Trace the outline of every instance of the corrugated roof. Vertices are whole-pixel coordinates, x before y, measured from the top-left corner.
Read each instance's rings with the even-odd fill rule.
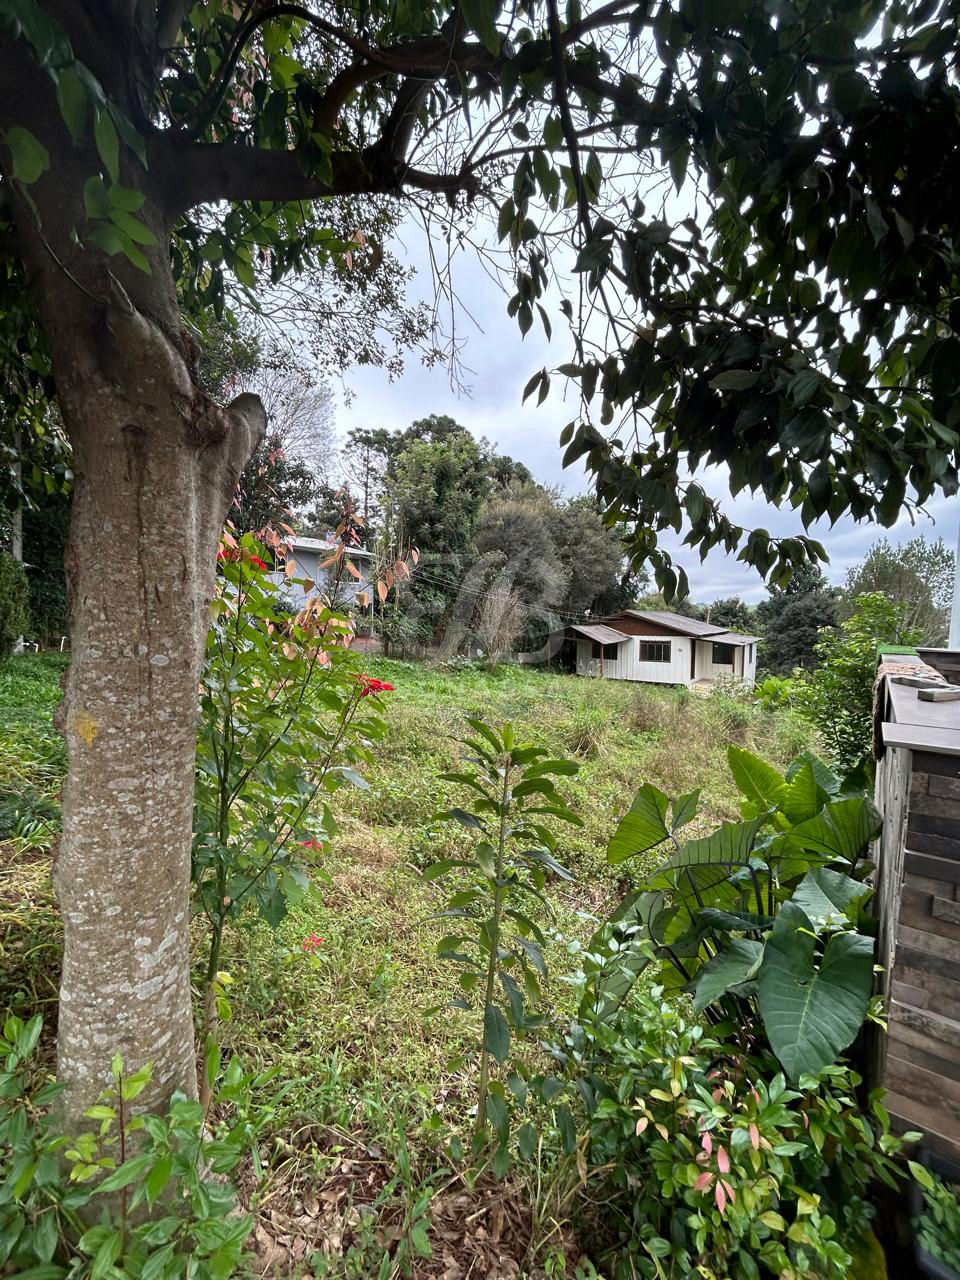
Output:
[[[295,536],[287,540],[294,550],[313,551],[320,553],[329,553],[334,551],[339,544],[334,541],[302,536]],[[346,551],[349,556],[362,559],[370,559],[373,552],[361,547],[347,547]]]
[[[680,634],[705,637],[722,633],[724,628],[670,612],[650,611],[640,611],[626,608],[618,614],[609,616],[605,621],[624,615],[643,620],[661,626],[673,629]]]
[[[723,632],[709,637],[714,643],[723,643],[738,646],[745,646],[758,641],[759,637],[730,632]]]
[[[603,644],[621,643],[631,638],[623,633],[601,624],[594,624],[584,625],[573,625],[570,629]]]

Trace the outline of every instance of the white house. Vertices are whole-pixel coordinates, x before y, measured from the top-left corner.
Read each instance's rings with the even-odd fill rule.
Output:
[[[309,596],[331,592],[338,573],[340,577],[338,596],[342,602],[353,602],[357,594],[368,585],[372,553],[364,548],[352,548],[344,554],[362,575],[359,579],[338,564],[322,567],[337,549],[337,543],[321,539],[296,536],[287,540],[291,557],[296,567],[292,578],[288,579],[282,570],[269,575],[284,588],[284,592],[296,610],[301,609]],[[316,588],[308,592],[301,583],[302,578],[314,582]]]
[[[613,679],[692,686],[714,685],[720,678],[735,679],[752,689],[755,683],[757,638],[728,631],[723,627],[667,612],[626,610],[587,623],[571,625],[566,636],[576,644],[576,674]]]

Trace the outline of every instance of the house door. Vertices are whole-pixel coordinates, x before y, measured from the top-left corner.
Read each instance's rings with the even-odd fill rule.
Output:
[[[695,679],[696,673],[696,650],[697,644],[696,640],[691,640],[691,652],[690,675],[691,680]]]

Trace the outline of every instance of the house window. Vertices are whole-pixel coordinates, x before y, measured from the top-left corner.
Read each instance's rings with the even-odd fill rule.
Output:
[[[638,657],[640,662],[671,662],[671,641],[638,641]]]
[[[729,644],[719,643],[713,643],[712,648],[713,652],[712,657],[712,661],[714,665],[734,665],[734,660],[735,646]]]
[[[594,660],[616,661],[618,657],[619,643],[608,644],[604,645],[597,641],[593,641],[592,656]]]

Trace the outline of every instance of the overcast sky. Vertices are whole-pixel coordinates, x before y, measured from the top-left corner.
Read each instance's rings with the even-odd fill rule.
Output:
[[[338,407],[337,426],[341,437],[353,427],[401,429],[428,414],[449,414],[478,436],[486,436],[500,451],[524,463],[540,483],[559,487],[568,494],[582,493],[589,487],[580,463],[564,471],[558,439],[563,425],[577,415],[577,389],[554,377],[548,399],[537,409],[532,398],[522,406],[522,391],[529,378],[543,366],[553,367],[571,358],[569,333],[556,323],[552,341],[548,342],[538,321],[523,339],[514,320],[506,315],[507,296],[469,250],[455,261],[454,282],[463,304],[457,320],[467,390],[453,388],[446,367],[424,368],[415,353],[408,358],[404,374],[392,382],[382,370],[355,367],[344,377],[353,399]],[[941,537],[953,550],[960,516],[960,498],[932,501],[928,518],[920,515],[914,527],[905,515],[889,532],[844,518],[831,529],[822,521],[809,531],[823,543],[832,561],[825,569],[832,582],[843,583],[848,568],[862,559],[874,541],[885,535],[896,544],[921,534],[930,539]],[[661,539],[689,575],[692,599],[705,602],[734,594],[752,602],[763,598],[766,590],[756,571],[721,552],[712,551],[704,564],[671,533]],[[724,508],[731,518],[749,528],[761,526],[778,536],[803,532],[796,513],[771,507],[761,496],[730,498],[722,473],[715,470],[699,478],[711,494],[725,499]],[[432,280],[426,265],[423,230],[411,229],[391,248],[419,271],[408,296],[433,298]]]

